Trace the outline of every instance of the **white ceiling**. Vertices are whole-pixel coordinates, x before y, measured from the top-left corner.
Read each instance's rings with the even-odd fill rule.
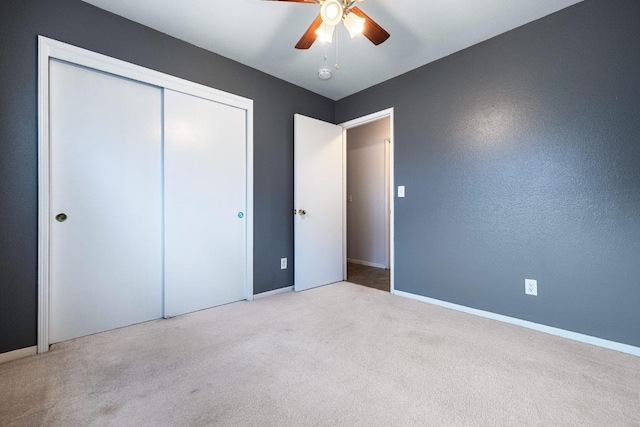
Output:
[[[336,44],[324,45],[317,40],[308,51],[296,50],[294,46],[319,12],[319,5],[278,1],[248,0],[82,0],[96,6],[297,85],[332,99],[337,100],[436,60],[569,6],[583,0],[367,0],[357,5],[391,34],[390,39],[376,47],[361,35],[352,40],[342,25],[339,35],[339,70],[335,70]],[[332,78],[326,82],[318,79],[318,70],[322,68],[331,68]],[[323,60],[325,49],[328,56],[327,61]]]

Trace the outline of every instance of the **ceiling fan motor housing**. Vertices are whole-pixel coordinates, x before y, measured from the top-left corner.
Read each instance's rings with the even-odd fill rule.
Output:
[[[326,0],[321,7],[321,15],[323,22],[327,25],[335,26],[341,21],[343,16],[344,10],[342,2],[338,0]]]

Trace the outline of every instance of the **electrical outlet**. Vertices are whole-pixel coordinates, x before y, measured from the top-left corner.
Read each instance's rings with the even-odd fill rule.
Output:
[[[281,258],[281,268],[282,270],[287,269],[287,258]]]
[[[537,296],[537,280],[531,279],[525,279],[525,294],[535,296]]]
[[[401,198],[405,197],[405,186],[398,186],[398,197]]]

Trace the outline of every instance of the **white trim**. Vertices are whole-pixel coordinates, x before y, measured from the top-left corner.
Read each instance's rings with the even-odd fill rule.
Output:
[[[383,264],[374,263],[366,261],[358,260],[347,258],[347,262],[376,268],[385,269],[387,267]]]
[[[6,363],[11,361],[30,356],[38,354],[37,346],[32,346],[4,353],[0,353],[0,364]]]
[[[50,246],[49,235],[50,203],[49,194],[50,188],[49,175],[50,171],[49,158],[49,63],[52,58],[61,60],[145,83],[199,97],[241,109],[246,111],[246,213],[246,270],[245,274],[246,288],[246,300],[253,300],[253,274],[254,214],[253,209],[254,181],[253,160],[254,150],[253,119],[253,100],[235,95],[113,58],[41,36],[38,40],[38,220],[38,342],[37,349],[39,353],[48,351],[49,345],[49,252]]]
[[[391,247],[390,230],[391,224],[390,220],[391,190],[392,186],[390,184],[390,160],[391,140],[387,137],[384,141],[384,166],[385,210],[385,268],[390,270],[390,245]]]
[[[640,347],[633,346],[603,339],[579,333],[565,330],[507,316],[485,311],[443,301],[406,292],[394,290],[392,293],[399,296],[458,311],[510,324],[569,339],[629,354],[636,356],[640,356]]]
[[[253,113],[253,101],[251,101],[249,108],[245,109],[246,113],[246,176],[246,216],[246,230],[245,277],[246,288],[245,295],[247,301],[252,301],[254,297],[254,141],[253,122],[254,118]]]
[[[395,230],[394,217],[395,213],[394,202],[395,201],[393,189],[394,189],[394,149],[395,145],[394,116],[393,107],[339,124],[345,129],[343,139],[346,151],[346,130],[388,117],[390,118],[389,171],[389,201],[390,199],[389,214],[390,229],[389,236],[390,242],[389,246],[390,258],[390,292],[394,294],[395,288],[394,270],[395,266]],[[345,281],[346,279],[346,232],[343,232],[344,245],[345,271]],[[343,231],[346,226],[346,203],[343,203]],[[343,159],[344,165],[344,170],[346,170],[346,153]],[[346,194],[346,171],[344,176],[345,195]]]
[[[49,222],[50,214],[49,191],[49,163],[50,159],[49,146],[49,59],[51,55],[50,45],[39,35],[38,44],[38,183],[38,312],[37,349],[38,353],[47,352],[49,347]]]
[[[347,204],[346,200],[347,194],[347,129],[343,127],[342,136],[342,213],[342,248],[343,270],[343,280],[347,280]]]
[[[254,300],[256,300],[284,293],[293,292],[294,290],[293,286],[288,286],[290,287],[286,287],[277,289],[270,291],[264,292],[254,295]]]

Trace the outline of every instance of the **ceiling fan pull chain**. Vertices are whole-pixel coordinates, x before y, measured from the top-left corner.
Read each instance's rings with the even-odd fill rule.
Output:
[[[338,70],[339,70],[339,46],[338,48],[339,42],[339,27],[336,32],[336,58],[335,69]]]

